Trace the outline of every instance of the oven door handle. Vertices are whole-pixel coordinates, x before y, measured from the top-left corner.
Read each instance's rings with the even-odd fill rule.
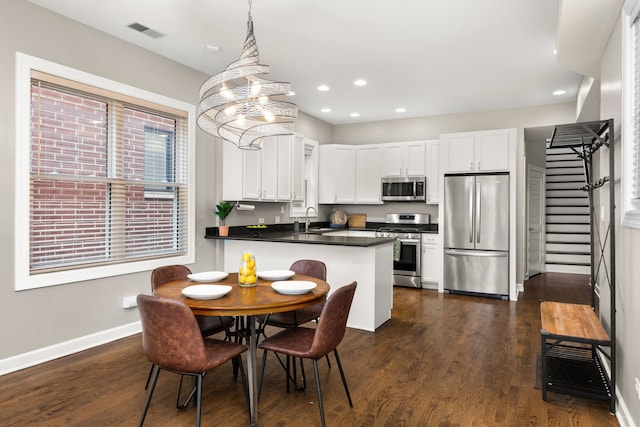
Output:
[[[398,242],[399,241],[402,243],[413,243],[418,244],[420,243],[420,239],[406,239],[398,238]]]

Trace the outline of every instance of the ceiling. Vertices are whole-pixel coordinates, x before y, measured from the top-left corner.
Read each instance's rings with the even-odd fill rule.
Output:
[[[296,94],[291,98],[303,112],[332,124],[343,124],[487,110],[505,109],[575,101],[582,76],[558,65],[555,56],[558,0],[277,0],[254,0],[252,13],[261,62],[270,66],[269,80],[290,81]],[[35,4],[211,75],[219,72],[239,57],[246,34],[248,2],[234,0],[29,0]],[[157,39],[129,28],[131,23],[139,23],[162,35]],[[352,83],[357,79],[365,79],[369,84],[360,88]],[[207,52],[206,45],[221,47],[218,53]],[[331,89],[323,93],[316,89],[322,83]],[[559,88],[567,92],[563,95],[552,95]],[[404,113],[396,113],[398,106],[407,109]],[[330,108],[332,112],[322,113],[322,108]],[[349,115],[354,112],[360,113],[356,119]]]

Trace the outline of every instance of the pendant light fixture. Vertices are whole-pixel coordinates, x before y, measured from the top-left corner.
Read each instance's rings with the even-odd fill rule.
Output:
[[[293,103],[281,99],[290,92],[290,83],[269,81],[262,76],[269,73],[269,65],[259,64],[259,53],[253,30],[253,24],[251,12],[252,0],[248,0],[249,8],[246,39],[240,58],[226,67],[223,71],[209,78],[201,87],[197,123],[200,128],[210,134],[231,142],[243,149],[260,149],[264,137],[280,135],[290,135],[294,133],[294,121],[297,116],[297,106]]]

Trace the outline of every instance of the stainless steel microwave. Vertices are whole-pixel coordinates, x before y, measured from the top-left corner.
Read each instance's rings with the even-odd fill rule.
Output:
[[[426,201],[426,176],[404,176],[402,177],[382,177],[382,201]]]

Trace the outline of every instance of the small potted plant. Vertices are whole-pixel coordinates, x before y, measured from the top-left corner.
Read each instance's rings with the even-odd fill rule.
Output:
[[[231,212],[234,207],[234,205],[228,202],[224,201],[216,205],[216,210],[215,214],[220,218],[220,222],[221,224],[218,228],[219,236],[228,236],[228,232],[229,226],[225,225],[225,220]]]

